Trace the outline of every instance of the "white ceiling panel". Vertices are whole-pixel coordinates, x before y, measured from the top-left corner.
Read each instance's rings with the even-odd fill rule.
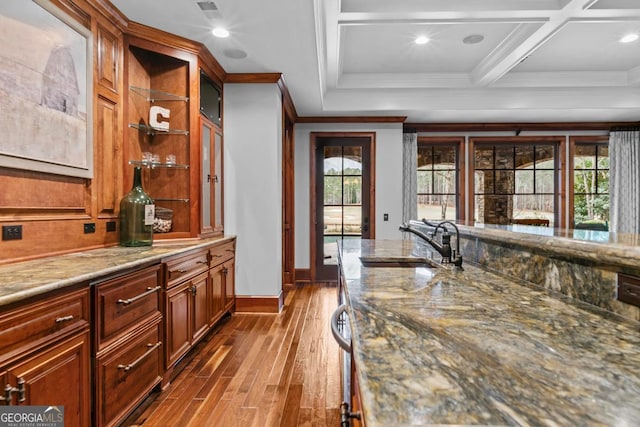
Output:
[[[630,10],[635,9],[640,9],[640,1],[636,0],[600,0],[590,7],[593,9],[626,9]]]
[[[640,21],[622,22],[570,23],[564,27],[552,38],[545,43],[512,70],[516,72],[581,71],[628,71],[640,65],[640,43],[620,43],[618,39],[632,31],[640,32]]]
[[[427,11],[483,11],[481,10],[492,11],[509,10],[513,11],[528,10],[557,10],[562,8],[569,0],[427,0],[342,0],[341,3],[342,12],[404,12]]]
[[[483,24],[394,24],[343,26],[341,34],[342,73],[419,73],[470,72],[515,29],[516,24]],[[485,39],[476,44],[464,44],[462,39],[471,35],[482,35]],[[427,36],[431,41],[422,45],[416,45],[415,38],[419,36]]]

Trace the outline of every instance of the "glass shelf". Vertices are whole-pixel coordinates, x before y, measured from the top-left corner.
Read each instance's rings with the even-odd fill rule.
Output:
[[[153,169],[157,168],[180,169],[188,169],[189,165],[170,163],[151,162],[143,161],[130,160],[128,164],[145,167]]]
[[[167,130],[149,126],[147,125],[133,123],[129,123],[128,127],[137,129],[146,133],[149,135],[165,134],[169,135],[170,134],[189,135],[189,130],[167,129]]]
[[[154,202],[176,202],[189,203],[190,199],[186,198],[153,198]]]
[[[182,101],[186,102],[190,99],[188,97],[176,95],[158,90],[142,88],[133,86],[129,86],[130,90],[135,93],[145,98],[148,102],[165,101]]]

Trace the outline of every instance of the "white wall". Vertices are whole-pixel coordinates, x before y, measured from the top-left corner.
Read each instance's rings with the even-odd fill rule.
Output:
[[[278,296],[282,289],[282,115],[281,94],[276,84],[224,84],[224,91],[224,213],[225,235],[237,235],[236,262],[236,295],[241,296]]]
[[[375,170],[376,177],[375,184],[376,239],[397,239],[401,237],[398,227],[402,220],[402,123],[380,124],[376,123],[348,124],[337,124],[295,124],[295,267],[301,269],[310,268],[310,193],[310,161],[309,152],[311,132],[376,132],[375,157],[376,161]],[[383,221],[383,213],[389,213],[389,218],[388,222]]]

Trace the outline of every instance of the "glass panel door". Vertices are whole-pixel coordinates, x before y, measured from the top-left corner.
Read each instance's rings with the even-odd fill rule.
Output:
[[[322,139],[318,150],[316,176],[317,199],[316,234],[316,276],[320,279],[335,279],[337,260],[337,242],[347,239],[356,239],[369,238],[370,201],[369,196],[370,177],[368,172],[370,160],[369,138],[332,138]]]

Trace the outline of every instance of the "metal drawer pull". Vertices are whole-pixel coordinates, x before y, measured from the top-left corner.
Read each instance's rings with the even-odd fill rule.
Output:
[[[635,292],[628,288],[625,288],[624,291],[625,293],[634,297],[638,297],[639,295]]]
[[[150,344],[152,343],[147,344],[148,350],[143,354],[131,363],[127,365],[118,364],[117,368],[125,371],[126,372],[134,368],[157,349],[157,348],[161,346],[162,342],[160,341],[155,344]]]
[[[147,286],[147,291],[143,293],[132,298],[126,299],[127,300],[119,299],[117,301],[118,304],[128,305],[145,297],[149,295],[159,291],[161,288],[160,286],[157,286],[153,288]]]
[[[17,380],[17,387],[13,387],[9,384],[6,384],[4,391],[4,396],[0,396],[0,402],[5,402],[5,405],[10,405],[11,403],[13,393],[18,393],[18,402],[20,403],[26,401],[25,392],[25,381],[21,376]]]
[[[55,319],[55,323],[61,323],[75,319],[73,315],[69,315],[67,316],[60,317]]]
[[[334,312],[331,317],[331,330],[334,338],[342,349],[351,354],[351,343],[346,340],[340,333],[338,326],[338,319],[342,314],[346,312],[346,305],[344,304],[338,307]]]
[[[183,269],[176,269],[178,270],[174,270],[170,271],[170,273],[174,273],[176,272],[182,274],[186,273],[189,270]]]
[[[207,264],[207,261],[204,261],[200,260],[195,263],[197,264]]]
[[[220,258],[224,256],[223,254],[214,254],[213,257]]]

